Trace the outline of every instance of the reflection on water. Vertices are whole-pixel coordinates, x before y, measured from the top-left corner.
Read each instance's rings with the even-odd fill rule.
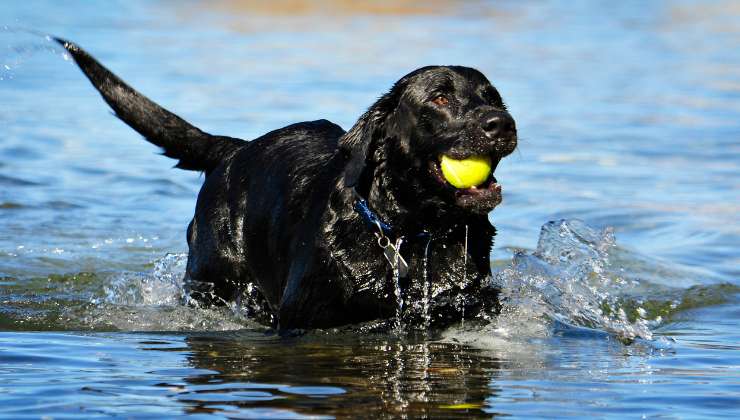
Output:
[[[125,2],[94,8],[85,2],[9,2],[0,13],[0,325],[0,417],[131,415],[170,417],[185,413],[237,417],[346,416],[391,417],[489,417],[493,415],[655,417],[737,416],[739,288],[740,139],[740,7],[733,1],[621,2],[471,2],[223,1],[209,2]],[[51,43],[18,27],[75,39],[142,92],[210,132],[250,138],[294,121],[328,118],[347,128],[400,75],[426,64],[460,64],[479,68],[493,80],[519,124],[520,147],[496,172],[504,188],[504,202],[490,217],[498,229],[493,264],[506,299],[502,316],[422,336],[370,334],[369,329],[317,332],[303,337],[279,338],[250,321],[237,306],[205,311],[183,304],[182,281],[186,227],[203,177],[171,168],[172,163],[114,118],[75,66]]]
[[[209,337],[188,337],[187,342],[192,352],[187,358],[194,368],[215,370],[213,375],[203,375],[188,381],[187,388],[198,390],[189,394],[200,410],[206,410],[221,398],[217,396],[224,393],[233,409],[256,408],[264,405],[248,396],[239,399],[240,390],[262,390],[266,407],[296,411],[306,414],[320,414],[336,416],[350,416],[354,413],[371,413],[384,412],[388,414],[417,416],[432,413],[481,413],[485,399],[492,394],[488,386],[492,373],[500,367],[498,360],[450,344],[406,341],[375,337],[347,337],[330,335],[325,337],[302,338],[289,342],[272,342],[251,338],[247,341]],[[221,403],[217,410],[225,409]]]
[[[524,390],[502,385],[508,382],[537,377],[539,386],[548,386],[548,379],[567,379],[579,366],[597,361],[574,358],[559,368],[553,359],[560,362],[570,359],[544,350],[559,342],[514,346],[490,347],[484,350],[425,337],[400,339],[386,336],[363,336],[336,334],[318,334],[290,339],[282,339],[257,333],[241,332],[184,336],[136,334],[78,336],[54,334],[0,334],[0,345],[14,349],[4,354],[6,384],[25,391],[34,403],[25,405],[24,412],[30,414],[52,409],[69,413],[141,414],[161,412],[209,413],[240,417],[246,416],[299,417],[306,416],[341,417],[358,415],[389,418],[431,416],[450,418],[486,417],[498,412],[497,407],[512,403]],[[608,378],[608,372],[629,369],[636,379],[650,372],[632,367],[643,363],[652,350],[648,347],[632,346],[625,355],[623,346],[595,337],[581,337],[576,341],[599,347],[602,379]],[[43,384],[29,364],[54,366],[61,380]],[[583,387],[595,408],[616,403],[597,392]],[[7,415],[20,412],[8,396],[0,398],[0,412]],[[63,349],[68,350],[56,356],[44,356],[32,350],[43,343],[48,350]],[[563,342],[562,351],[575,351],[571,343]],[[68,395],[65,401],[58,401],[58,394]]]

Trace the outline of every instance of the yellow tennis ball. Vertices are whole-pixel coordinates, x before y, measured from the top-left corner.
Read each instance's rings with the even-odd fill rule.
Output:
[[[450,184],[459,189],[464,189],[479,185],[487,180],[491,171],[491,159],[487,156],[473,156],[466,159],[458,160],[452,158],[445,155],[441,155],[440,164],[444,177]]]

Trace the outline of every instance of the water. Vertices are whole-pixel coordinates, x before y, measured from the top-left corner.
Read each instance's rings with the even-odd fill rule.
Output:
[[[11,2],[0,9],[0,346],[0,417],[282,417],[492,417],[632,417],[697,418],[740,416],[740,182],[740,9],[735,2],[448,2],[360,4],[328,0],[314,5],[237,3],[107,2]],[[490,215],[498,230],[492,263],[504,297],[501,317],[427,334],[373,333],[373,329],[317,331],[303,337],[279,338],[232,308],[204,310],[181,304],[186,230],[202,177],[170,168],[174,164],[114,117],[76,67],[51,43],[18,27],[73,39],[139,90],[209,132],[249,138],[294,121],[327,118],[347,128],[394,80],[414,68],[429,64],[460,64],[480,68],[498,87],[517,121],[521,139],[518,151],[500,164],[496,175],[504,189],[504,203]]]

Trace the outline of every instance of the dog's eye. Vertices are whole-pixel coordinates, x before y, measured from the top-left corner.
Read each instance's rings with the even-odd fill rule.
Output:
[[[445,106],[450,103],[449,102],[448,98],[443,95],[438,95],[431,101],[434,103],[439,106]]]

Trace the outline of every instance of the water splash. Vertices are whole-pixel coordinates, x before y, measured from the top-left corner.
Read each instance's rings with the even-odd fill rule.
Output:
[[[522,325],[520,317],[536,319],[550,323],[554,322],[575,328],[588,328],[607,332],[628,340],[638,338],[653,339],[651,328],[663,322],[660,316],[648,320],[648,312],[639,306],[628,308],[624,300],[631,290],[639,286],[639,280],[628,280],[617,274],[622,270],[614,270],[609,261],[610,252],[617,247],[613,232],[610,228],[599,231],[591,228],[579,220],[561,220],[545,224],[542,228],[537,248],[534,252],[516,251],[511,265],[495,275],[496,280],[502,287],[503,307],[502,314],[496,323],[505,330],[507,322],[516,321],[515,325]]]
[[[428,330],[431,322],[431,315],[429,311],[430,289],[428,275],[428,261],[429,251],[432,240],[431,235],[428,235],[424,250],[423,261],[422,295],[422,312],[423,326],[425,330]]]
[[[611,230],[595,230],[576,220],[565,220],[544,225],[537,249],[531,252],[517,251],[510,265],[495,273],[494,280],[501,287],[502,311],[497,316],[456,326],[448,335],[460,341],[475,341],[489,345],[567,334],[614,336],[627,341],[639,338],[653,340],[653,330],[684,310],[721,303],[740,288],[725,284],[668,287],[665,283],[687,283],[694,273],[683,271],[618,247]],[[3,278],[0,282],[0,295],[6,308],[0,320],[12,328],[55,329],[195,331],[264,328],[255,322],[256,314],[267,309],[249,306],[247,301],[218,308],[203,308],[189,304],[183,281],[187,254],[168,254],[153,263],[153,268],[144,272],[102,272],[69,274],[27,279]],[[423,282],[413,284],[418,292],[412,300],[401,298],[398,272],[394,274],[398,312],[394,318],[382,321],[390,328],[377,330],[403,332],[401,311],[414,307],[428,327],[430,301],[434,296],[434,285],[428,282],[428,260],[432,239],[424,247]],[[664,279],[662,283],[655,283],[656,278]]]
[[[13,37],[13,44],[6,44],[0,51],[0,81],[9,80],[14,79],[17,71],[32,56],[38,52],[50,53],[61,57],[66,61],[70,61],[71,58],[64,49],[57,44],[49,34],[26,28],[6,26],[0,27],[0,35],[9,35]],[[22,37],[29,37],[28,41]]]
[[[400,332],[402,328],[403,305],[404,305],[400,280],[400,265],[398,260],[400,257],[400,250],[403,243],[403,238],[398,238],[395,245],[395,250],[398,250],[395,256],[396,260],[394,264],[392,264],[393,268],[394,290],[394,294],[396,303],[396,310],[394,323],[396,332]]]
[[[187,261],[187,254],[168,254],[155,262],[153,269],[149,272],[139,273],[124,272],[112,277],[105,287],[103,296],[91,299],[94,308],[82,316],[86,323],[97,326],[106,325],[121,330],[159,330],[163,331],[234,330],[252,327],[259,328],[256,324],[245,318],[242,312],[231,305],[217,308],[203,308],[189,304],[189,297],[184,286],[183,280]]]
[[[113,278],[105,288],[105,295],[100,301],[116,305],[179,305],[186,301],[187,296],[182,280],[184,276],[187,259],[187,254],[167,254],[155,263],[151,272],[145,273],[123,273]]]
[[[469,227],[466,223],[465,227],[464,244],[463,254],[464,252],[463,267],[463,273],[462,282],[458,285],[461,291],[466,287],[467,283],[467,272],[468,250],[468,241]],[[460,310],[461,316],[460,325],[464,327],[466,297],[464,293],[460,292],[457,297],[457,303],[459,312]]]

